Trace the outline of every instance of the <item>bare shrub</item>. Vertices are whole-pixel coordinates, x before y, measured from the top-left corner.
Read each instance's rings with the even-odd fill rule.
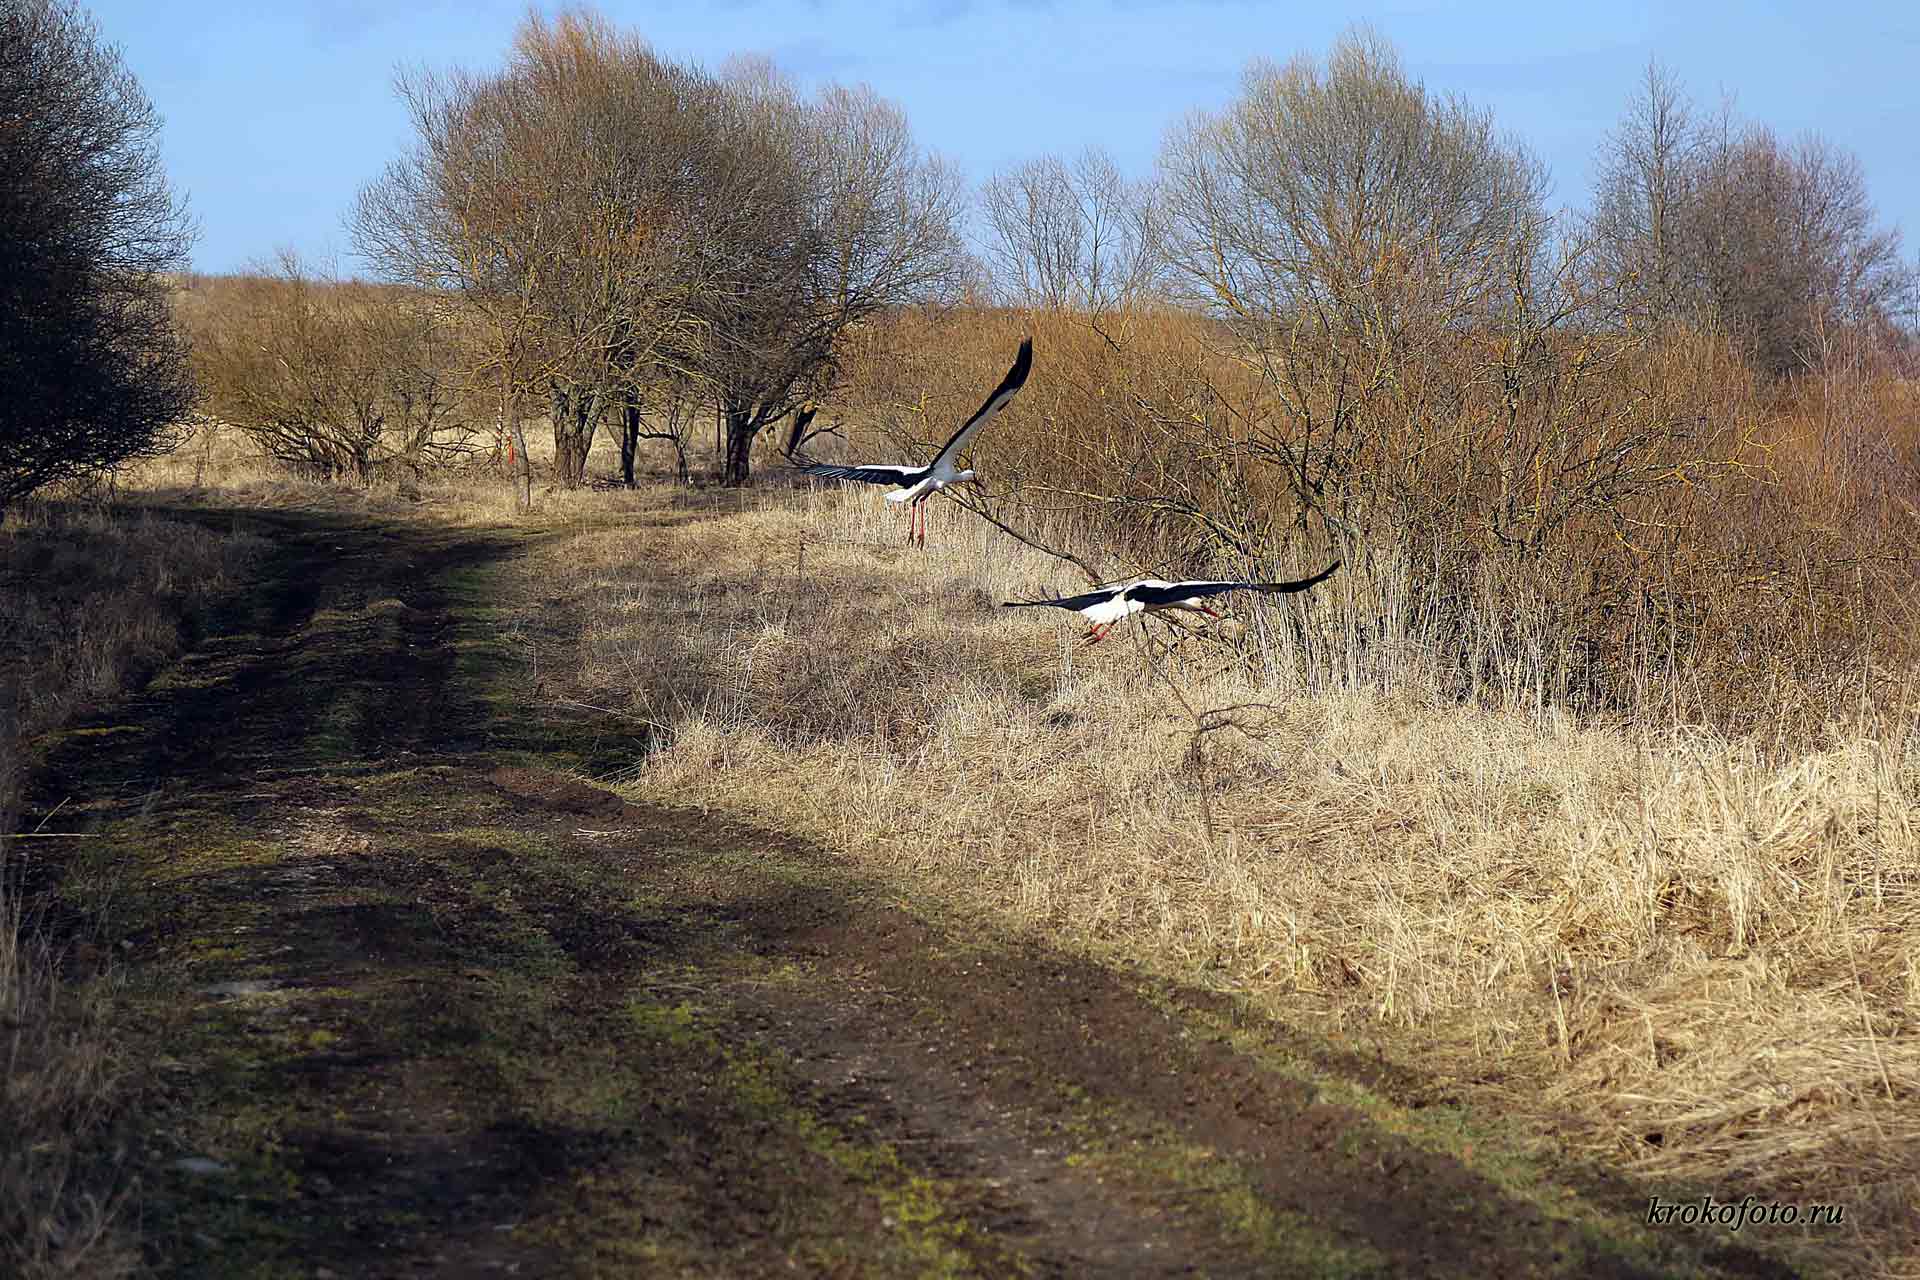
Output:
[[[209,411],[244,430],[270,457],[322,479],[349,478],[365,485],[382,468],[398,465],[417,470],[463,455],[475,429],[472,400],[463,393],[457,344],[444,311],[432,298],[409,292],[315,276],[287,255],[274,274],[236,280],[218,320],[198,335],[195,352]]]
[[[1853,383],[1785,402],[1769,395],[1729,338],[1672,331],[1660,339],[1599,345],[1607,360],[1583,354],[1587,334],[1559,336],[1541,401],[1508,418],[1501,361],[1498,333],[1461,338],[1478,347],[1430,368],[1481,369],[1482,381],[1454,398],[1460,456],[1440,444],[1380,484],[1403,485],[1408,523],[1378,522],[1339,546],[1348,567],[1306,606],[1334,629],[1309,641],[1285,612],[1249,603],[1257,659],[1277,678],[1297,669],[1313,688],[1402,687],[1401,661],[1418,654],[1422,686],[1503,706],[1518,700],[1662,723],[1691,722],[1805,742],[1859,706],[1863,687],[1890,708],[1913,630],[1912,526],[1896,464],[1920,439],[1914,395],[1863,367]],[[1070,519],[1078,531],[1069,548],[1110,580],[1173,571],[1290,577],[1326,564],[1325,536],[1293,529],[1293,491],[1279,467],[1252,462],[1245,433],[1263,398],[1263,373],[1221,346],[1219,329],[1193,315],[1162,309],[1135,316],[1118,350],[1074,314],[906,312],[861,331],[846,350],[842,402],[852,456],[930,457],[1020,336],[1035,336],[1036,376],[973,448],[991,513],[1030,533]],[[1020,593],[1068,589],[1081,574],[1063,564],[1064,577],[1016,584]],[[1623,453],[1661,422],[1679,429]]]

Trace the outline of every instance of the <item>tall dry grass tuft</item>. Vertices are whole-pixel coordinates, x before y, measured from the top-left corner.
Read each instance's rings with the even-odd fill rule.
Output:
[[[236,585],[264,544],[249,534],[222,534],[150,515],[25,506],[0,523],[0,1136],[0,1272],[24,1278],[134,1274],[140,1260],[119,1217],[126,1187],[106,1146],[125,1068],[109,1040],[103,1015],[107,977],[61,972],[72,953],[29,920],[19,881],[27,859],[53,856],[49,841],[12,839],[34,739],[105,703],[179,646],[181,620]]]
[[[824,492],[674,529],[582,534],[531,562],[549,591],[586,611],[577,680],[599,705],[627,704],[662,730],[661,747],[631,773],[635,792],[668,803],[743,812],[812,837],[877,872],[932,882],[953,900],[1072,944],[1247,992],[1280,1013],[1337,1027],[1400,1027],[1432,1072],[1489,1089],[1661,1187],[1846,1202],[1863,1231],[1844,1245],[1857,1273],[1910,1270],[1920,1251],[1912,1210],[1920,1163],[1920,763],[1914,712],[1831,723],[1811,746],[1734,737],[1712,729],[1576,720],[1539,695],[1557,656],[1500,613],[1506,586],[1491,579],[1474,607],[1489,685],[1463,699],[1418,626],[1417,572],[1390,559],[1280,604],[1232,602],[1246,636],[1158,634],[1172,650],[1154,659],[1139,628],[1084,650],[1072,619],[998,609],[996,601],[1075,583],[1072,571],[942,504],[926,554],[908,551],[874,493]],[[1237,726],[1199,735],[1193,714],[1225,708]],[[1063,515],[1047,537],[1073,544]]]
[[[251,533],[216,533],[203,527],[142,512],[118,513],[102,508],[20,507],[0,528],[0,694],[0,814],[10,814],[28,740],[103,702],[178,648],[182,619],[233,587],[266,544]]]
[[[10,869],[0,860],[0,1056],[0,1132],[7,1140],[0,1144],[0,1271],[28,1280],[75,1276],[108,1277],[138,1274],[141,1260],[121,1219],[127,1186],[101,1150],[125,1068],[107,1039],[98,997],[78,992],[60,980],[60,956],[23,923],[19,902],[3,884]]]

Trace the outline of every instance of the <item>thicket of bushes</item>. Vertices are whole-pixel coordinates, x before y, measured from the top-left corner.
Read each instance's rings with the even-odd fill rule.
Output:
[[[203,410],[242,429],[266,456],[309,478],[367,483],[379,473],[441,465],[470,457],[473,437],[492,426],[491,412],[464,376],[470,354],[458,317],[445,301],[414,290],[318,277],[289,255],[273,275],[187,278],[180,293],[179,314],[192,339]]]
[[[863,330],[843,363],[848,414],[900,452],[931,448],[970,406],[1023,329],[1038,330],[1036,376],[978,449],[991,514],[1015,527],[1073,512],[1090,537],[1092,572],[1112,579],[1158,571],[1280,576],[1339,557],[1351,566],[1340,590],[1319,592],[1353,648],[1420,650],[1442,693],[1476,697],[1489,690],[1588,710],[1710,720],[1748,730],[1804,731],[1845,712],[1899,700],[1913,651],[1913,521],[1920,519],[1920,430],[1911,375],[1920,368],[1897,234],[1876,227],[1857,161],[1819,137],[1787,145],[1758,124],[1699,120],[1670,74],[1655,65],[1605,148],[1592,213],[1548,210],[1539,163],[1473,105],[1426,92],[1381,39],[1362,29],[1343,37],[1324,60],[1250,64],[1238,98],[1169,132],[1153,182],[1130,188],[1097,155],[1017,165],[985,188],[1002,293],[1025,307],[987,318],[920,311]]]
[[[1524,505],[1514,504],[1510,473],[1465,433],[1420,444],[1395,416],[1380,425],[1366,502],[1331,520],[1300,500],[1267,438],[1295,427],[1262,391],[1262,380],[1204,318],[1162,309],[1117,318],[1100,333],[1076,313],[913,313],[862,330],[847,359],[846,416],[859,454],[935,442],[976,400],[1020,335],[1035,332],[1039,370],[978,449],[989,483],[985,509],[1019,529],[1055,526],[1067,511],[1087,536],[1074,550],[1112,578],[1146,572],[1289,574],[1339,555],[1350,571],[1313,605],[1344,630],[1384,645],[1383,627],[1425,646],[1442,688],[1462,697],[1517,685],[1521,674],[1488,665],[1527,666],[1541,700],[1588,710],[1706,721],[1759,733],[1817,731],[1828,719],[1900,700],[1912,657],[1920,527],[1920,388],[1886,370],[1852,365],[1789,383],[1767,384],[1725,338],[1675,331],[1619,354],[1585,391],[1585,403],[1668,423],[1635,453],[1638,483],[1595,486],[1591,470],[1530,468]],[[1499,355],[1464,337],[1452,357],[1466,386]]]

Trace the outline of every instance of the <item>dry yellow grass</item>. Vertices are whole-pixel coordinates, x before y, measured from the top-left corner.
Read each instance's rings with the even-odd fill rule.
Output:
[[[7,829],[25,741],[118,693],[130,672],[153,665],[178,645],[180,617],[232,587],[265,542],[246,533],[222,533],[143,512],[84,507],[21,507],[0,524],[0,712],[0,832]]]
[[[530,422],[526,429],[535,475],[533,512],[523,513],[507,480],[482,461],[470,467],[422,471],[418,476],[389,474],[363,486],[302,477],[266,456],[235,428],[203,419],[174,453],[124,469],[116,479],[116,489],[142,501],[237,508],[294,509],[425,520],[465,527],[505,524],[527,519],[553,524],[602,519],[609,505],[623,501],[600,489],[564,489],[549,481],[553,444],[551,435]],[[671,456],[664,445],[650,443],[642,447],[642,460],[651,478],[671,475]],[[596,474],[606,474],[615,459],[604,438],[588,459]]]
[[[1489,677],[1527,684],[1566,708],[1816,739],[1828,721],[1857,707],[1863,687],[1883,708],[1893,705],[1897,673],[1920,662],[1920,566],[1913,537],[1920,499],[1910,458],[1920,437],[1920,395],[1872,365],[1767,385],[1716,335],[1676,333],[1598,364],[1575,420],[1553,427],[1555,446],[1606,453],[1615,412],[1664,406],[1635,463],[1639,479],[1591,490],[1585,466],[1544,465],[1527,481],[1529,511],[1582,512],[1527,536],[1503,526],[1500,467],[1526,450],[1489,432],[1490,349],[1464,336],[1386,379],[1403,390],[1359,397],[1353,426],[1370,444],[1350,478],[1323,496],[1337,504],[1344,488],[1368,513],[1325,527],[1300,508],[1275,447],[1312,455],[1298,414],[1277,404],[1263,374],[1234,356],[1234,344],[1191,313],[1145,310],[1106,317],[1099,330],[1075,312],[994,310],[904,313],[855,333],[843,366],[846,431],[861,459],[928,455],[1029,333],[1039,354],[1034,379],[981,439],[975,461],[1012,513],[1029,504],[1097,513],[1104,542],[1149,561],[1168,555],[1181,572],[1240,572],[1231,544],[1316,547],[1354,559],[1364,552],[1340,528],[1422,554],[1393,572],[1419,589],[1381,591],[1378,598],[1426,610],[1425,660],[1445,691],[1479,697],[1475,682]],[[1570,403],[1547,395],[1533,409]]]
[[[673,529],[583,531],[528,565],[549,597],[585,611],[577,680],[595,703],[629,705],[665,731],[660,749],[627,780],[646,799],[742,812],[809,836],[876,871],[934,885],[956,903],[1074,943],[1250,993],[1282,1015],[1417,1045],[1424,1068],[1570,1126],[1573,1143],[1668,1186],[1847,1204],[1859,1269],[1915,1275],[1920,1224],[1920,764],[1913,716],[1832,727],[1823,745],[1794,752],[1696,730],[1580,724],[1530,703],[1524,679],[1476,703],[1438,698],[1422,683],[1419,636],[1355,636],[1352,618],[1395,613],[1393,573],[1342,575],[1325,592],[1253,615],[1254,629],[1294,655],[1271,668],[1194,639],[1161,663],[1180,697],[1128,634],[1080,651],[1071,617],[998,610],[998,600],[1075,585],[1069,572],[942,503],[927,554],[909,552],[872,492],[825,492]],[[1245,704],[1243,727],[1197,737],[1183,698],[1200,710]]]

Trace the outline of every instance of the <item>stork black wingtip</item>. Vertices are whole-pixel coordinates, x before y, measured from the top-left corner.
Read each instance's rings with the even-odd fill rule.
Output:
[[[1342,561],[1336,560],[1325,569],[1297,583],[1291,585],[1289,592],[1303,591],[1316,586],[1330,577],[1341,567]]]

